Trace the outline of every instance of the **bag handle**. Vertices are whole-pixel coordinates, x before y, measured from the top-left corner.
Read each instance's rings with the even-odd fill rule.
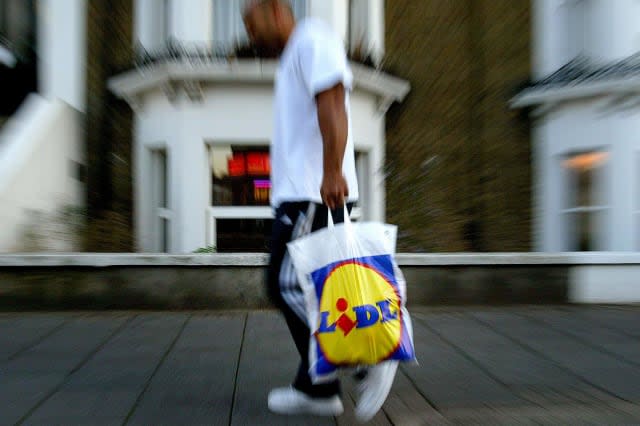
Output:
[[[349,229],[350,231],[352,224],[352,223],[347,206],[345,203],[343,207],[344,211],[344,222],[345,228]],[[328,219],[327,217],[328,224],[328,228],[332,230],[335,226],[331,212],[332,211],[328,208],[327,209]]]

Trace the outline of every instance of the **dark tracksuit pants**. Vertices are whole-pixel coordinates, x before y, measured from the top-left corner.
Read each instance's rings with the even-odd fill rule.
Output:
[[[267,285],[268,293],[271,300],[283,314],[301,359],[297,374],[293,384],[294,388],[312,397],[329,397],[340,393],[340,385],[337,380],[325,384],[313,385],[309,373],[309,358],[308,353],[309,347],[310,331],[307,325],[283,297],[281,289],[281,271],[287,250],[286,244],[291,241],[294,228],[301,214],[306,215],[310,204],[309,202],[287,202],[277,207],[270,243],[270,262],[268,270]],[[313,218],[306,218],[312,221],[311,232],[327,227],[327,206],[316,204],[315,214]],[[335,223],[340,223],[344,221],[344,209],[340,208],[331,213]],[[352,205],[348,205],[349,212]]]

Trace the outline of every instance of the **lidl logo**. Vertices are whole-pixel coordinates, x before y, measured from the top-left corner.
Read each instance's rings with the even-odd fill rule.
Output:
[[[378,256],[357,259],[330,265],[313,273],[312,277],[320,303],[319,316],[315,334],[318,345],[319,355],[333,365],[358,364],[375,364],[386,359],[394,358],[401,344],[404,333],[401,310],[401,302],[390,256]]]

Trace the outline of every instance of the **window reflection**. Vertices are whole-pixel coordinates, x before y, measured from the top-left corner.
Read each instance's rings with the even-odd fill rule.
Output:
[[[212,181],[212,206],[269,206],[271,186],[270,177],[270,161],[268,147],[240,147],[224,146],[224,147],[210,147],[210,158]]]

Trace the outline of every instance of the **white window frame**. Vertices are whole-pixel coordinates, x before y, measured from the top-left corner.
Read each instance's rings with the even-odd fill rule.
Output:
[[[634,181],[633,180],[632,188],[634,188],[633,197],[633,206],[632,213],[634,225],[634,247],[636,251],[640,251],[640,151],[634,151],[634,160],[632,168]]]
[[[152,197],[151,199],[152,211],[153,241],[154,251],[160,253],[162,252],[171,253],[173,241],[172,236],[174,213],[171,208],[170,179],[170,150],[164,145],[148,146],[151,162],[151,183],[150,181]],[[165,156],[165,179],[162,179],[160,167],[159,152],[163,152]],[[163,219],[167,221],[167,234],[164,238],[168,238],[166,252],[163,247]],[[160,205],[160,201],[163,196],[163,191],[165,200],[164,205]],[[162,188],[163,180],[166,188]]]
[[[211,181],[210,176],[211,172],[210,167],[207,171],[207,190],[209,195],[208,206],[205,213],[206,219],[206,242],[207,246],[213,246],[217,247],[217,221],[228,219],[248,219],[263,220],[274,219],[274,212],[271,206],[216,206],[212,205],[211,192],[212,194]],[[217,141],[213,142],[209,141],[205,142],[207,154],[211,147],[229,146],[260,147],[260,148],[269,147],[269,142],[257,140],[252,141]],[[352,220],[356,221],[361,219],[363,215],[362,207],[356,207],[352,211],[350,216]],[[370,156],[365,156],[366,161],[370,163]],[[364,154],[368,151],[362,151]]]
[[[272,208],[268,206],[242,206],[212,207],[207,207],[207,246],[217,246],[217,221],[228,219],[244,219],[267,220],[274,219],[274,213]],[[362,209],[356,206],[352,211],[350,217],[354,221],[360,220],[362,214]]]
[[[569,239],[576,236],[569,235],[569,219],[572,215],[576,215],[582,213],[606,213],[612,210],[611,206],[606,204],[593,204],[595,205],[584,206],[564,207],[560,209],[561,221],[562,229],[566,231],[562,239],[563,244],[567,251],[577,251],[568,249],[574,243]],[[563,162],[573,156],[595,152],[607,152],[611,158],[611,151],[610,147],[594,147],[589,149],[568,151],[561,155],[559,165],[563,168],[562,179],[562,201],[565,206],[569,195],[568,190],[571,184],[568,180],[569,175],[564,168]],[[611,194],[605,191],[609,178],[609,171],[611,166],[609,158],[602,166],[601,172],[596,176],[596,180],[592,183],[593,186],[592,191],[597,192],[598,188],[602,190],[607,200],[611,202]],[[604,249],[606,245],[606,238],[598,241],[593,241],[595,245]],[[602,229],[601,235],[609,231],[608,229]],[[606,219],[603,224],[607,222]]]

